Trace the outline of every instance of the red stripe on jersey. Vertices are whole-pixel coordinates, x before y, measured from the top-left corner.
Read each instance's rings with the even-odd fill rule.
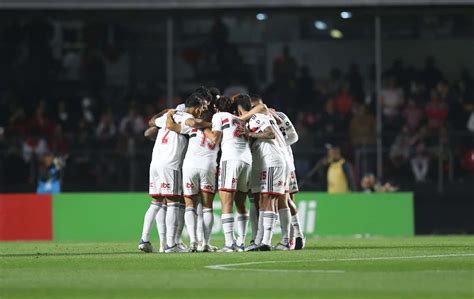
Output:
[[[222,123],[222,124],[229,123],[229,119],[227,118],[223,120]]]
[[[257,128],[250,128],[251,133],[252,132],[255,132],[259,129]]]

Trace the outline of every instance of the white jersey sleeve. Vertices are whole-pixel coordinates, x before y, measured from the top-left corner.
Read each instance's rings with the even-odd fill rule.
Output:
[[[252,156],[255,164],[259,167],[269,167],[285,165],[286,148],[281,149],[282,145],[286,147],[283,137],[276,127],[275,130],[275,121],[272,117],[259,113],[255,113],[249,121],[249,127],[250,131],[258,133],[262,132],[270,127],[275,135],[275,137],[271,139],[256,139],[252,146]]]
[[[167,113],[165,113],[165,114],[155,120],[155,125],[160,128],[162,128],[166,127],[166,121]]]
[[[212,120],[212,131],[217,131],[222,132],[222,114],[218,113],[217,113],[213,115]]]
[[[177,104],[176,110],[180,111],[184,111],[185,109],[185,104],[183,103],[178,105]]]
[[[254,114],[249,121],[249,130],[252,132],[263,132],[266,128],[271,127],[270,120],[265,115],[261,114]]]
[[[285,141],[287,145],[291,145],[297,142],[299,138],[299,137],[294,126],[288,116],[282,112],[276,112],[277,116],[283,121],[279,125],[280,130],[285,138]]]

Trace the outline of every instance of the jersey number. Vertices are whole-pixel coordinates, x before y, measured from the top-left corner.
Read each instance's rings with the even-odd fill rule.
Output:
[[[165,133],[162,139],[162,144],[167,144],[168,142],[168,137],[167,139],[169,132],[170,134],[170,130],[168,128],[167,130],[166,128]]]

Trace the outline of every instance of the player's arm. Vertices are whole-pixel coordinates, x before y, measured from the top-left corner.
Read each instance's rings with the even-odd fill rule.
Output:
[[[166,128],[177,133],[180,133],[182,129],[182,126],[174,121],[173,114],[174,116],[175,110],[170,110],[167,115],[166,120]]]
[[[288,117],[284,117],[286,118],[281,120],[284,122],[286,137],[286,139],[285,140],[287,145],[291,145],[295,143],[299,140],[299,137],[297,132],[294,126]]]
[[[206,128],[210,128],[212,127],[212,123],[199,119],[192,118],[188,118],[185,122],[185,124],[193,128],[203,129]]]
[[[145,138],[152,141],[155,141],[158,133],[159,128],[155,126],[151,126],[153,127],[149,127],[146,131],[145,129],[144,136]]]
[[[157,114],[155,115],[149,120],[148,125],[150,127],[156,126],[155,123],[157,121],[155,120],[159,118],[169,111],[171,109],[165,109],[163,110]]]
[[[219,144],[221,142],[222,138],[222,131],[213,131],[215,130],[206,129],[205,132],[207,137],[211,142],[215,144]]]
[[[246,127],[241,126],[236,129],[239,135],[243,136],[247,136],[251,138],[258,139],[274,139],[275,135],[273,130],[271,126],[267,126],[263,131],[259,132],[252,132]]]
[[[262,113],[266,114],[268,111],[268,109],[266,105],[264,104],[258,104],[251,109],[251,110],[244,114],[239,117],[240,119],[244,121],[248,121],[254,114],[258,113]]]

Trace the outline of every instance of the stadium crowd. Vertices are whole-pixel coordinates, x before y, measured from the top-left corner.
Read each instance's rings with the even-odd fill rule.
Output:
[[[92,190],[141,189],[141,182],[146,181],[147,157],[152,145],[142,137],[145,125],[152,115],[166,107],[165,91],[153,84],[135,84],[134,88],[114,86],[106,69],[107,64],[120,59],[120,47],[100,47],[96,43],[101,37],[85,30],[85,48],[81,55],[71,52],[60,61],[54,60],[48,38],[51,33],[47,23],[38,20],[26,26],[19,33],[15,27],[5,29],[5,42],[19,45],[18,36],[27,36],[22,52],[14,47],[3,47],[0,58],[4,67],[0,75],[0,147],[2,191],[33,190],[41,164],[40,157],[48,152],[69,158],[65,174],[68,179],[67,190],[88,187]],[[324,143],[339,143],[345,156],[355,165],[356,178],[375,172],[376,126],[376,104],[374,67],[365,78],[355,62],[345,71],[334,68],[326,78],[313,78],[307,66],[299,65],[286,46],[273,63],[273,81],[262,89],[243,68],[228,65],[231,60],[221,58],[239,56],[234,46],[219,47],[217,69],[236,69],[232,75],[206,80],[206,84],[217,86],[227,95],[250,91],[259,93],[269,105],[286,112],[293,121],[301,138],[295,146],[296,165],[300,177],[305,177],[324,153]],[[381,95],[385,177],[392,179],[409,177],[419,181],[433,180],[437,174],[437,168],[432,166],[434,161],[442,158],[444,171],[449,172],[454,168],[456,173],[472,174],[474,163],[472,159],[474,123],[474,101],[473,80],[467,69],[461,71],[458,77],[447,80],[432,57],[427,57],[425,67],[420,69],[405,65],[401,59],[394,61],[393,65],[384,71]],[[225,40],[226,30],[217,24],[213,27],[210,40]],[[171,100],[176,105],[182,102],[182,97],[178,96]],[[175,88],[184,95],[190,91],[179,87]],[[125,156],[130,163],[119,163]],[[195,78],[195,86],[200,84],[199,78]]]

